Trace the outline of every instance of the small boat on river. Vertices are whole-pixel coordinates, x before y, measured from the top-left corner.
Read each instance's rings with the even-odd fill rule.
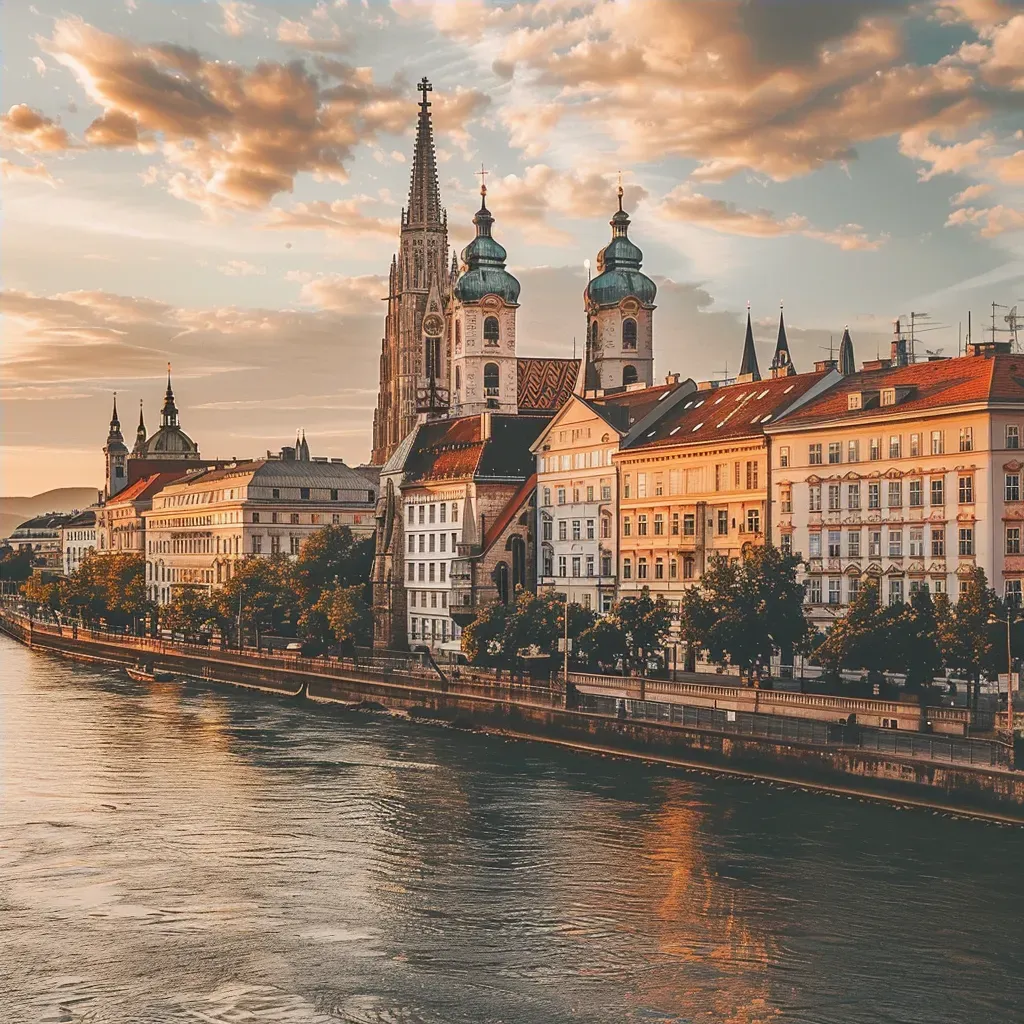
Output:
[[[148,670],[141,666],[127,666],[125,670],[129,677],[136,681],[151,682],[168,682],[173,681],[174,677],[172,673],[164,670],[154,669]]]

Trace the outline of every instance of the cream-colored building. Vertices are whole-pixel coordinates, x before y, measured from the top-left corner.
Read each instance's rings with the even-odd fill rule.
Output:
[[[152,508],[154,496],[162,489],[185,475],[185,470],[178,472],[156,473],[140,478],[122,489],[113,497],[106,500],[96,511],[96,549],[99,554],[124,553],[142,554],[146,551],[145,536],[145,513]]]
[[[357,536],[370,536],[374,528],[373,512],[377,496],[376,485],[341,461],[260,459],[193,473],[168,485],[156,493],[151,509],[142,515],[145,522],[146,579],[151,600],[163,605],[171,601],[177,588],[194,585],[211,590],[229,580],[239,559],[280,554],[296,557],[305,538],[329,525],[348,525]]]
[[[74,514],[62,525],[60,533],[60,548],[62,555],[62,570],[64,575],[69,575],[76,571],[87,556],[95,551],[97,543],[97,509],[90,508]]]
[[[602,613],[610,611],[616,594],[618,538],[617,526],[619,493],[614,457],[616,452],[660,417],[676,407],[697,387],[691,380],[680,384],[678,376],[670,376],[666,383],[652,388],[637,384],[610,394],[598,390],[571,397],[532,446],[537,460],[537,586],[555,586],[573,602]]]
[[[900,366],[876,361],[778,423],[767,426],[772,462],[773,535],[777,544],[806,558],[807,609],[810,620],[822,630],[844,611],[867,577],[879,580],[883,601],[907,602],[916,588],[926,584],[933,593],[947,592],[954,601],[971,568],[980,565],[995,590],[1019,601],[1024,574],[1024,523],[1022,435],[1024,431],[1024,357],[1011,354],[1004,346],[974,346],[968,356]]]

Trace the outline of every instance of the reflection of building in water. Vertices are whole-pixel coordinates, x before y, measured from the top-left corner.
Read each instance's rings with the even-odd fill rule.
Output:
[[[767,909],[756,906],[757,892],[734,879],[724,880],[708,862],[702,844],[708,836],[690,786],[681,782],[669,785],[662,810],[653,817],[653,829],[644,832],[652,873],[662,875],[657,884],[661,897],[651,907],[651,930],[661,954],[699,967],[685,971],[692,987],[680,989],[678,973],[650,972],[649,979],[655,986],[663,976],[668,984],[663,991],[643,991],[644,1003],[672,1009],[672,1013],[701,1024],[766,1024],[781,1017],[781,1011],[774,1006],[767,970],[779,957],[777,939],[769,929],[772,918]]]

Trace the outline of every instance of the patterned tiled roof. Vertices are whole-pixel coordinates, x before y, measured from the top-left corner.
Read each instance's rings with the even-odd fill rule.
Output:
[[[945,407],[988,401],[993,403],[1024,402],[1024,356],[1007,353],[994,355],[974,355],[913,364],[906,366],[863,371],[844,377],[838,385],[786,418],[786,424],[801,425],[838,418],[849,419],[865,419],[884,414],[924,413]],[[881,408],[876,400],[866,408],[850,411],[848,396],[854,392],[877,392],[884,388],[908,389],[900,398],[896,406]]]
[[[708,443],[763,435],[766,424],[773,421],[825,378],[827,372],[817,372],[748,383],[738,383],[707,390],[699,390],[688,396],[685,402],[670,411],[629,445],[630,450],[642,447]]]
[[[182,461],[180,472],[170,472],[153,474],[136,481],[113,496],[106,502],[107,506],[122,504],[135,501],[148,501],[159,491],[178,480],[185,474],[189,467],[189,463]]]
[[[580,359],[538,358],[519,358],[517,362],[517,399],[519,412],[557,412],[572,394],[579,374]]]

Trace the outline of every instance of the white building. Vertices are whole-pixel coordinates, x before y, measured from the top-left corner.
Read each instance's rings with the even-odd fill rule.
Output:
[[[85,557],[95,551],[97,545],[96,510],[91,508],[75,514],[61,527],[61,536],[60,545],[63,559],[62,568],[64,575],[69,575],[76,571]]]
[[[260,459],[195,473],[167,486],[154,496],[152,509],[145,512],[146,576],[151,599],[163,605],[172,600],[176,587],[199,586],[211,590],[231,579],[237,562],[247,557],[280,554],[296,557],[305,538],[329,525],[348,525],[357,536],[370,536],[374,528],[373,513],[378,492],[373,482],[341,461]]]

